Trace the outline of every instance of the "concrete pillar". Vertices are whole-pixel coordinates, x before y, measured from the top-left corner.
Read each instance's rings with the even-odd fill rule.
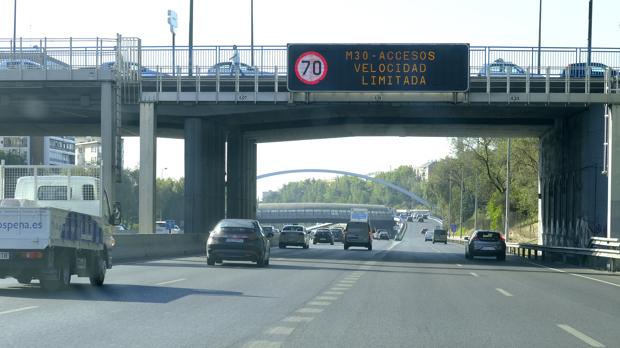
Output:
[[[205,134],[206,152],[206,170],[203,181],[206,180],[205,202],[206,212],[205,210],[206,221],[202,232],[207,232],[213,228],[219,220],[225,217],[225,134],[222,127],[212,122],[206,122]]]
[[[243,194],[242,172],[243,154],[243,138],[238,130],[233,130],[228,133],[227,140],[227,144],[226,179],[226,218],[241,218],[243,215],[242,208]]]
[[[140,163],[139,186],[139,233],[144,234],[152,234],[155,230],[155,198],[156,186],[155,182],[156,178],[156,127],[157,123],[154,103],[140,103]]]
[[[212,122],[208,122],[198,118],[185,120],[185,187],[184,228],[186,233],[199,233],[208,232],[225,214],[225,137],[223,128]]]
[[[254,140],[246,138],[237,130],[232,130],[228,135],[227,168],[227,206],[226,217],[231,218],[256,218],[256,194],[257,148]]]
[[[620,104],[616,104],[611,107],[611,113],[608,126],[609,135],[608,164],[608,189],[607,230],[607,237],[614,238],[620,238]]]
[[[115,145],[116,129],[115,124],[114,101],[115,101],[112,83],[111,81],[101,83],[101,126],[102,166],[101,175],[102,191],[106,193],[108,198],[109,204],[112,205],[116,198],[114,174],[114,156],[116,152]],[[108,208],[104,200],[102,200],[102,216],[106,215]]]

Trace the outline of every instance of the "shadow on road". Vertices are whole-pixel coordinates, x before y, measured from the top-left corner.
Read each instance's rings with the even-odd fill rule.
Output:
[[[214,290],[206,290],[165,286],[145,285],[115,284],[107,284],[99,288],[94,287],[89,284],[73,284],[67,289],[55,292],[49,292],[44,290],[37,284],[30,285],[18,285],[2,288],[0,288],[0,297],[37,299],[74,300],[102,301],[113,302],[156,303],[168,303],[187,296],[193,295],[215,297],[232,297],[267,298],[263,296],[259,296],[247,295],[241,292],[234,291]]]

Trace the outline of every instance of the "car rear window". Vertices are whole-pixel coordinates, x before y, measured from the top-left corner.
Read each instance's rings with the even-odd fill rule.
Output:
[[[256,230],[247,228],[239,227],[224,227],[214,231],[214,235],[217,236],[224,237],[236,235],[247,235],[256,234]]]
[[[370,229],[368,223],[359,222],[357,223],[351,223],[347,224],[347,231],[349,232],[362,233],[367,233]]]
[[[497,232],[486,231],[482,231],[477,233],[477,237],[481,240],[486,241],[496,241],[500,239],[500,234]]]
[[[283,232],[303,232],[303,226],[288,226],[283,229]]]

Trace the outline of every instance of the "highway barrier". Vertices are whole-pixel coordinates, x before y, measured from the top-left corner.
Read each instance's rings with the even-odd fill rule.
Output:
[[[206,233],[194,234],[149,234],[123,233],[114,235],[116,242],[115,246],[111,252],[114,263],[135,260],[161,258],[170,257],[179,257],[189,255],[204,255],[206,252],[206,240],[208,236]],[[277,247],[279,238],[279,233],[274,235],[271,240],[271,247]]]

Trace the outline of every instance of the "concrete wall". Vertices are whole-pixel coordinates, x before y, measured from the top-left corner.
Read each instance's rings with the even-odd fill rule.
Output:
[[[604,109],[602,105],[592,105],[588,110],[563,118],[557,119],[552,130],[543,135],[540,140],[542,219],[542,239],[544,245],[586,247],[591,236],[606,236],[607,192],[607,178],[601,174],[603,167],[603,121]]]
[[[113,263],[150,258],[179,257],[185,255],[206,254],[206,244],[207,234],[203,233],[192,233],[190,234],[152,234],[148,235],[140,234],[119,234],[115,235],[116,245],[111,251]]]

